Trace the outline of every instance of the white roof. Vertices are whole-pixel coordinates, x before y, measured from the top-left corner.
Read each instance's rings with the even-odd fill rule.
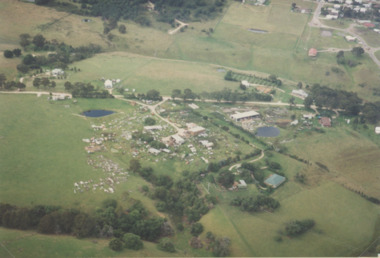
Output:
[[[112,81],[108,79],[107,79],[104,84],[106,86],[111,86],[112,88],[113,85]]]
[[[247,80],[243,80],[242,79],[241,84],[247,87],[251,86],[250,85],[250,84]]]
[[[144,130],[162,130],[162,126],[158,125],[153,125],[155,126],[144,126]]]
[[[247,186],[246,182],[244,180],[239,180],[240,184],[240,185],[245,186]]]
[[[195,126],[197,127],[193,127],[187,130],[190,132],[197,133],[197,132],[201,132],[205,130],[206,129],[200,126]]]
[[[181,137],[179,135],[175,134],[176,135],[172,135],[172,138],[177,142],[175,143],[181,144],[185,142],[185,140]]]
[[[259,113],[255,111],[251,110],[253,111],[251,111],[240,113],[236,113],[238,114],[231,115],[231,118],[236,120],[248,117],[257,116],[259,115]]]
[[[376,127],[375,129],[375,133],[378,134],[380,134],[380,127]]]
[[[154,148],[149,148],[149,150],[148,151],[153,154],[159,154],[161,151]]]
[[[193,103],[189,104],[188,106],[193,109],[197,109],[200,107]]]
[[[301,90],[292,90],[292,94],[295,94],[303,97],[307,97],[308,95],[306,92],[300,89]]]

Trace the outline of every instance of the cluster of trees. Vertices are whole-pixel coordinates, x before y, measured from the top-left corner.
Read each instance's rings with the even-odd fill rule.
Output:
[[[251,212],[256,212],[264,210],[271,211],[273,211],[280,207],[280,202],[268,196],[262,195],[258,195],[256,198],[252,197],[237,197],[232,200],[231,203],[232,206],[239,206],[241,210]]]
[[[54,40],[48,41],[42,34],[38,34],[33,37],[28,34],[20,34],[20,44],[25,50],[42,51],[47,51],[54,52],[45,56],[43,55],[35,56],[28,54],[23,58],[22,63],[17,66],[17,68],[20,72],[25,73],[32,69],[39,69],[43,66],[58,67],[63,69],[67,68],[67,65],[73,62],[82,60],[93,56],[93,55],[102,51],[102,49],[99,45],[91,44],[87,46],[82,46],[75,48],[70,45],[66,45],[65,43]]]
[[[355,60],[345,58],[344,51],[339,51],[336,57],[337,61],[338,64],[343,65],[347,65],[350,67],[354,67],[360,64],[362,64],[361,63]],[[364,53],[364,49],[361,47],[354,47],[351,51],[352,54],[357,58],[361,57]]]
[[[22,52],[21,49],[17,48],[16,49],[10,50],[4,50],[3,54],[5,58],[13,58],[14,56],[17,57],[21,56]]]
[[[152,167],[142,167],[138,160],[132,159],[130,162],[130,167],[132,171],[136,172],[145,179],[153,184],[154,188],[152,190],[146,189],[148,191],[151,198],[157,200],[156,205],[158,211],[170,213],[175,219],[180,220],[185,216],[186,216],[187,221],[191,223],[199,221],[202,216],[207,213],[212,205],[215,204],[212,198],[201,197],[200,193],[194,181],[198,180],[199,174],[198,172],[190,173],[186,171],[183,173],[183,177],[175,182],[169,176],[163,175],[156,176]]]
[[[1,89],[10,90],[17,89],[22,90],[26,88],[26,85],[24,83],[12,81],[7,81],[7,80],[6,76],[2,73],[0,75],[0,91]]]
[[[155,140],[154,139],[151,134],[144,133],[140,131],[138,131],[132,134],[133,139],[139,140],[145,143],[150,145],[152,147],[158,149],[162,149],[166,148],[166,145],[163,143],[159,141]],[[152,119],[151,117],[150,119]],[[152,123],[151,125],[153,125]]]
[[[47,78],[46,77],[42,78],[38,78],[38,77],[33,80],[33,86],[37,88],[39,88],[41,85],[45,88],[55,88],[56,84],[56,82],[52,80],[51,81]]]
[[[224,88],[223,90],[211,92],[203,92],[202,95],[205,99],[214,99],[218,101],[225,100],[223,101],[228,101],[233,103],[237,101],[268,101],[268,102],[272,101],[272,96],[267,94],[263,94],[258,92],[254,90],[248,91],[233,91],[230,89]]]
[[[357,12],[350,8],[343,8],[342,13],[343,11],[344,17],[349,18],[355,19],[370,20],[374,20],[378,22],[380,21],[380,14],[379,12],[380,8],[375,6],[372,6],[372,8],[364,13],[362,12]],[[356,3],[354,0],[354,4]]]
[[[183,100],[184,101],[192,99],[191,100],[193,101],[200,98],[199,95],[198,95],[191,91],[193,90],[186,88],[183,92],[183,94],[180,89],[176,89],[172,90],[172,92],[171,96],[173,100],[177,98],[182,98]]]
[[[303,234],[315,226],[315,221],[311,219],[306,219],[304,220],[293,220],[286,223],[285,230],[285,234],[288,236],[297,236]]]
[[[64,83],[65,90],[70,92],[71,93],[73,97],[90,98],[113,98],[113,94],[112,96],[107,90],[99,90],[92,85],[93,84],[87,83],[77,82],[73,84],[68,81]]]
[[[314,103],[317,107],[325,107],[333,109],[339,108],[340,109],[345,109],[347,113],[352,115],[356,115],[360,112],[362,100],[358,97],[356,93],[340,90],[336,90],[329,88],[326,86],[322,86],[318,84],[315,84],[311,87],[309,95],[304,101],[305,106],[308,108]]]
[[[333,109],[339,108],[340,109],[344,109],[347,114],[352,115],[358,115],[361,111],[362,122],[367,122],[373,124],[377,123],[380,119],[380,101],[374,102],[367,102],[363,105],[363,100],[358,97],[356,93],[341,90],[337,90],[331,89],[326,86],[321,86],[318,84],[314,84],[311,88],[309,96],[304,100],[304,104],[308,109],[314,103],[318,107],[325,107]]]

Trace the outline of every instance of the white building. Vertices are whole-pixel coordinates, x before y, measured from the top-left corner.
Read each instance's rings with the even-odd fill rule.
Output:
[[[348,36],[345,36],[346,41],[350,42],[354,42],[358,39],[357,38],[352,36],[346,35]]]
[[[105,88],[110,89],[114,88],[113,87],[113,82],[111,80],[107,79],[104,84]]]
[[[162,130],[162,126],[158,125],[153,125],[155,126],[144,126],[144,130],[147,131],[149,131]]]
[[[199,109],[199,106],[195,105],[197,104],[192,103],[188,105],[188,106],[194,110]]]
[[[246,87],[249,87],[250,85],[250,83],[246,80],[242,80],[241,82],[241,86],[242,85]]]
[[[161,151],[154,148],[150,148],[149,147],[148,152],[155,155],[158,155]]]
[[[56,77],[57,76],[64,75],[64,71],[62,69],[56,68],[57,69],[53,69],[51,72],[51,75]]]
[[[306,98],[308,95],[306,92],[301,89],[299,90],[292,90],[292,95],[294,95],[301,98]]]
[[[380,127],[376,127],[375,129],[375,133],[378,134],[380,134]]]
[[[241,113],[234,114],[230,116],[231,119],[237,122],[242,120],[251,119],[255,117],[257,117],[261,115],[257,112],[252,110],[252,111],[245,112]]]

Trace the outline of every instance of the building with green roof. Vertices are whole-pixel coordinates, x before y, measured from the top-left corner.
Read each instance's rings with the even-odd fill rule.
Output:
[[[277,188],[279,186],[283,183],[285,182],[286,178],[275,173],[271,175],[263,182],[267,185],[273,188]]]

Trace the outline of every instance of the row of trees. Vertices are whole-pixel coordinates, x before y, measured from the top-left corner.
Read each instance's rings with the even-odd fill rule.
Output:
[[[137,173],[149,182],[153,184],[154,188],[152,190],[146,189],[148,191],[151,198],[157,200],[156,206],[159,211],[169,213],[180,222],[185,215],[189,223],[197,222],[202,216],[208,212],[210,208],[216,202],[211,198],[201,197],[198,189],[194,181],[198,180],[199,174],[198,172],[191,173],[187,172],[183,172],[183,177],[175,182],[169,176],[163,175],[156,176],[152,167],[142,167],[139,161],[133,158],[130,162],[130,170]]]
[[[211,92],[204,92],[201,94],[203,98],[208,99],[214,99],[218,101],[224,100],[225,101],[231,102],[233,103],[237,101],[268,101],[268,102],[272,101],[272,96],[267,94],[263,94],[258,92],[254,90],[240,92],[242,91],[233,91],[230,89],[224,88],[223,90]]]
[[[10,50],[4,50],[3,54],[5,58],[13,58],[14,56],[17,57],[21,56],[22,52],[21,49],[17,48],[16,49]]]
[[[182,101],[190,100],[195,101],[193,100],[201,98],[190,89],[186,88],[183,92],[183,94],[180,89],[176,89],[172,90],[172,92],[171,96],[173,100],[178,98],[182,98],[184,100]]]
[[[90,98],[113,98],[113,94],[112,96],[107,90],[100,90],[93,86],[92,84],[88,83],[77,82],[73,84],[68,81],[64,83],[65,90],[71,93],[73,97]]]
[[[127,94],[129,93],[124,94],[124,97],[128,99],[134,99],[145,100],[158,101],[162,101],[163,98],[162,97],[160,94],[160,92],[156,90],[148,90],[146,94],[142,93],[138,93],[137,96],[135,93]],[[120,89],[122,89],[121,87]]]
[[[276,75],[272,74],[265,78],[259,77],[255,75],[248,75],[251,77],[261,80],[270,84],[273,86],[281,86],[282,84],[282,82]],[[230,70],[226,73],[226,74],[224,78],[225,80],[232,81],[240,81],[235,77],[240,76],[246,77],[247,75],[234,72]]]
[[[55,88],[56,84],[56,82],[52,80],[48,80],[50,79],[43,77],[45,78],[38,78],[38,77],[33,80],[33,86],[37,88],[40,88],[38,87],[43,86],[45,88]]]
[[[268,196],[262,195],[257,195],[256,198],[248,196],[246,197],[238,197],[234,198],[231,202],[231,205],[235,206],[239,206],[241,210],[251,212],[256,212],[264,210],[270,211],[274,211],[280,207],[280,202]]]
[[[147,241],[155,241],[161,237],[168,234],[168,230],[164,230],[164,219],[157,217],[150,217],[147,211],[142,205],[140,201],[136,201],[126,212],[118,205],[116,201],[110,199],[103,202],[102,207],[91,214],[86,213],[73,209],[63,209],[57,206],[48,206],[38,205],[31,208],[18,207],[7,204],[0,204],[0,225],[4,227],[24,230],[31,229],[35,229],[39,232],[45,234],[64,234],[73,235],[79,238],[90,237],[99,237],[103,238],[114,237],[123,237],[127,233],[132,233]]]
[[[0,91],[1,89],[10,90],[17,89],[22,90],[26,88],[26,85],[23,83],[22,82],[8,81],[7,80],[6,76],[4,74],[0,74]]]

